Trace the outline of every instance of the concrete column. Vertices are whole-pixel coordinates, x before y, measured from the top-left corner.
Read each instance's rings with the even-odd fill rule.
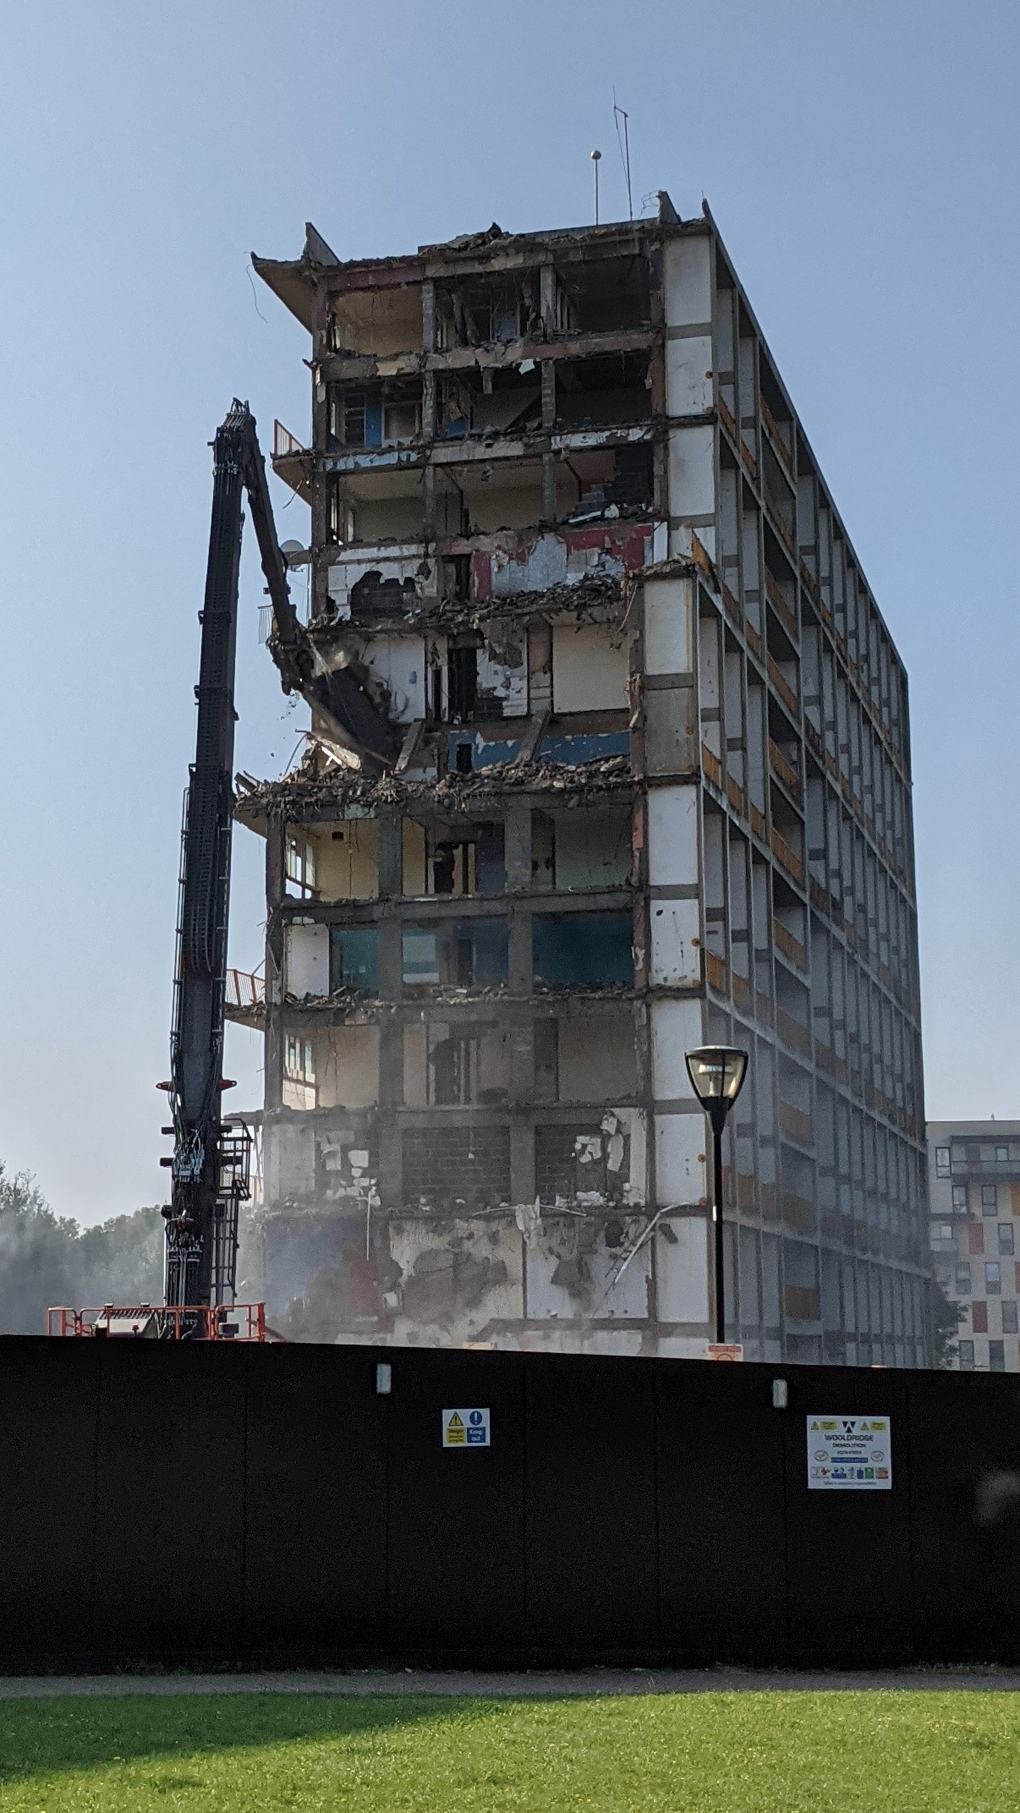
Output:
[[[507,891],[512,892],[529,892],[532,886],[531,855],[531,809],[529,804],[518,801],[511,801],[506,805],[504,823],[504,854]]]
[[[267,926],[265,964],[267,1009],[264,1048],[264,1106],[268,1111],[282,1106],[283,1063],[283,1040],[282,1017],[284,948],[283,929],[279,909],[285,893],[285,827],[282,813],[274,811],[268,815],[266,842],[266,894]]]

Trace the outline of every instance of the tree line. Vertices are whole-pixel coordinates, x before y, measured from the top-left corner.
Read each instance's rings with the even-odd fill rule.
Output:
[[[85,1229],[72,1219],[56,1216],[29,1173],[12,1173],[0,1159],[0,1334],[45,1334],[47,1309],[52,1306],[161,1303],[163,1288],[164,1222],[158,1206],[144,1207]]]

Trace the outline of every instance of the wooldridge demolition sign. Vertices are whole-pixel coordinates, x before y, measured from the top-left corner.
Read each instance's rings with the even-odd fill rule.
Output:
[[[891,1490],[891,1418],[875,1416],[835,1416],[807,1415],[808,1488],[812,1490]]]

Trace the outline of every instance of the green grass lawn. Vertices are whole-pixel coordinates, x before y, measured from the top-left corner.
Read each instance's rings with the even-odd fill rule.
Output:
[[[1020,1809],[1020,1697],[1004,1693],[773,1693],[497,1701],[417,1697],[217,1696],[78,1698],[0,1702],[0,1810],[12,1813],[119,1813],[187,1809],[189,1813],[312,1813],[501,1813],[505,1810],[685,1813],[1005,1813]]]

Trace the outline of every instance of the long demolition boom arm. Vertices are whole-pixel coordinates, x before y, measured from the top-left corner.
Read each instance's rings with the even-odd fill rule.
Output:
[[[215,437],[213,504],[203,611],[195,762],[190,772],[183,832],[170,1091],[174,1136],[171,1202],[167,1211],[166,1302],[174,1306],[217,1306],[233,1294],[239,1179],[228,1130],[222,1126],[222,1060],[233,809],[234,691],[243,495],[247,493],[274,617],[270,646],[285,690],[300,692],[316,711],[327,732],[375,767],[392,756],[393,733],[351,670],[324,671],[291,601],[284,558],[277,541],[265,469],[250,409],[236,400]]]

